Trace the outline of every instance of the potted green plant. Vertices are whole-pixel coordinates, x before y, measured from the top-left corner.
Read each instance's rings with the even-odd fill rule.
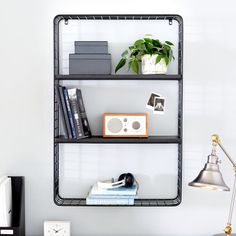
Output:
[[[167,68],[170,62],[174,59],[172,47],[174,45],[171,41],[166,41],[163,43],[158,39],[154,39],[147,37],[135,41],[134,45],[129,46],[129,48],[122,53],[121,58],[115,69],[115,73],[120,69],[127,63],[129,67],[134,73],[139,74],[140,70],[140,63],[142,70],[142,74],[163,74],[167,73]]]

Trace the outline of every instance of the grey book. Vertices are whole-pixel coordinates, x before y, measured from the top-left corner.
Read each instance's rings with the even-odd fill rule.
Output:
[[[76,136],[78,139],[87,137],[84,132],[80,110],[77,97],[76,90],[76,89],[72,88],[74,89],[67,89],[71,106],[71,108],[73,116],[75,123]]]
[[[83,129],[84,129],[84,133],[85,135],[90,137],[91,136],[91,132],[87,116],[83,100],[82,95],[82,93],[80,89],[76,89],[77,98],[80,112],[81,117],[82,121]]]

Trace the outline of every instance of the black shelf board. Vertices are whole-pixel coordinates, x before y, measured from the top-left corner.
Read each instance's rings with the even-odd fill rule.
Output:
[[[57,15],[54,19],[55,24],[58,24],[62,18],[63,19],[67,21],[70,20],[177,20],[181,25],[183,20],[181,16],[176,14],[129,14],[92,14],[94,15],[88,14],[84,15],[80,14],[59,14],[61,15]]]
[[[124,144],[137,143],[142,144],[163,143],[181,143],[181,138],[177,136],[151,136],[147,138],[104,138],[101,136],[93,136],[89,138],[79,139],[67,139],[62,137],[56,138],[55,137],[55,142],[58,143],[86,143],[90,144],[95,143],[120,143]]]
[[[167,206],[172,207],[177,206],[181,203],[181,199],[178,197],[174,198],[176,199],[135,199],[134,204],[135,205],[87,205],[86,203],[86,199],[84,198],[73,198],[75,199],[67,198],[56,198],[57,200],[55,201],[56,205],[61,206],[75,206],[94,207],[169,207]]]
[[[137,75],[131,75],[119,74],[115,75],[93,74],[87,74],[83,75],[80,74],[76,75],[55,75],[55,79],[58,80],[135,80],[133,79],[140,80],[182,80],[182,75],[178,75],[174,74],[173,75],[159,74]]]

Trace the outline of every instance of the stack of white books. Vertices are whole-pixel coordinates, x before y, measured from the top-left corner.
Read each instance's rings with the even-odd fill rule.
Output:
[[[92,187],[86,199],[86,204],[89,205],[134,205],[134,201],[137,197],[138,187],[136,184],[131,187],[127,188],[128,187],[120,187],[111,189],[107,189],[99,188],[97,184],[97,183],[92,186]]]
[[[4,177],[0,177],[0,227],[9,227],[11,226],[12,210],[12,191],[11,178],[6,177],[8,176],[2,176]]]

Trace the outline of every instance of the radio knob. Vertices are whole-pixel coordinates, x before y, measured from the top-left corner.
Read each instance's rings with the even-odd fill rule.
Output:
[[[139,129],[141,125],[140,126],[140,122],[136,121],[135,122],[134,121],[132,125],[133,129],[138,130]]]

